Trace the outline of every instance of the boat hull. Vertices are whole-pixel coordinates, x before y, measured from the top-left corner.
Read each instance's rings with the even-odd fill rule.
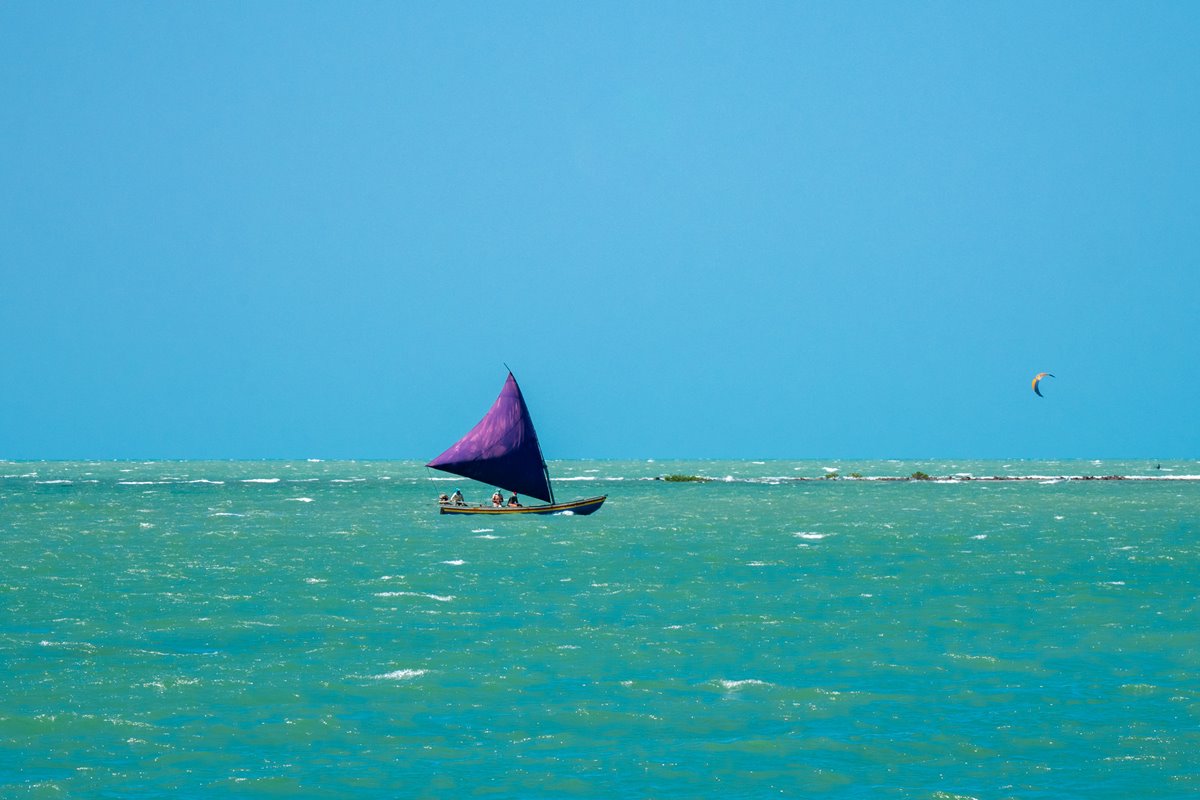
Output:
[[[539,506],[504,507],[439,504],[440,514],[504,515],[537,514],[559,514],[568,512],[574,515],[588,515],[597,511],[607,498],[607,495],[585,499]]]

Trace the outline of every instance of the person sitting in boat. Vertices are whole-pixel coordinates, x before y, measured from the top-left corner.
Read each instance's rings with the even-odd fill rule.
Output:
[[[441,504],[449,504],[450,500],[449,496],[445,493],[439,494],[438,502]]]
[[[500,490],[498,488],[492,496],[492,503],[494,507],[501,507],[503,503],[503,496]]]
[[[521,507],[517,496],[514,492],[509,499],[507,503],[508,507]]]
[[[450,498],[450,502],[457,506],[466,505],[462,494],[460,490],[456,488]]]

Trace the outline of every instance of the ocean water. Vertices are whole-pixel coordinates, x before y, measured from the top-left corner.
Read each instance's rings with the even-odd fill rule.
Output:
[[[514,797],[1185,798],[1200,791],[1200,462],[553,462],[558,499],[608,493],[607,504],[593,517],[442,518],[434,497],[457,485],[479,502],[491,489],[427,471],[415,462],[0,462],[0,798]],[[889,481],[820,479],[835,470],[842,476],[1031,476],[1024,481]],[[652,480],[675,472],[716,478],[699,484]],[[1084,475],[1141,477],[1122,481],[1059,480]]]

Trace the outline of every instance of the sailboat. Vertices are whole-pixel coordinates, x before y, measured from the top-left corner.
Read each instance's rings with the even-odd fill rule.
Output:
[[[425,466],[461,476],[543,501],[548,505],[516,506],[473,505],[439,501],[441,514],[550,514],[567,512],[577,515],[592,514],[601,507],[607,495],[560,503],[555,501],[548,471],[527,406],[514,375],[510,372],[498,397],[484,417],[458,441]]]

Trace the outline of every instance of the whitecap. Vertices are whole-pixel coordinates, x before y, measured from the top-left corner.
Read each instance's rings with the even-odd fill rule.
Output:
[[[401,669],[388,673],[372,676],[376,680],[406,680],[419,677],[427,674],[427,670],[421,669]]]
[[[443,564],[455,566],[460,566],[466,563],[463,559],[453,559],[440,562]]]
[[[494,529],[486,528],[479,529],[474,529],[470,532],[475,533],[489,533],[494,531]]]
[[[52,480],[35,481],[35,483],[44,485],[67,484],[71,484],[74,482],[72,480],[64,479],[55,479]]]
[[[298,497],[296,498],[287,498],[286,502],[287,501],[299,502],[308,503],[314,502],[312,498],[306,497]]]
[[[192,484],[201,484],[222,485],[226,482],[218,480],[200,479],[194,479],[196,480],[187,481],[187,483]]]
[[[280,478],[252,478],[250,479],[242,479],[241,482],[254,483],[260,483],[269,484],[278,483],[280,480]]]
[[[368,479],[359,477],[343,479],[332,479],[331,482],[334,483],[345,483],[364,482]]]
[[[441,596],[433,594],[429,594],[409,591],[395,591],[393,592],[379,592],[374,595],[378,597],[391,597],[406,596],[423,597],[440,602],[449,602],[455,600],[455,596]]]
[[[320,584],[327,583],[327,579],[323,579],[310,577],[305,579],[305,582],[309,584]]]
[[[78,642],[56,641],[43,640],[39,642],[39,646],[48,647],[81,648],[90,651],[97,650],[96,646],[88,642]]]
[[[243,517],[246,515],[232,512],[215,512],[209,515],[215,517]]]
[[[811,540],[819,540],[827,537],[828,534],[806,531],[802,531],[800,532],[794,532],[792,535],[799,538]]]
[[[737,690],[747,686],[767,686],[772,685],[767,682],[757,679],[730,680],[722,679],[717,682],[726,690]]]

